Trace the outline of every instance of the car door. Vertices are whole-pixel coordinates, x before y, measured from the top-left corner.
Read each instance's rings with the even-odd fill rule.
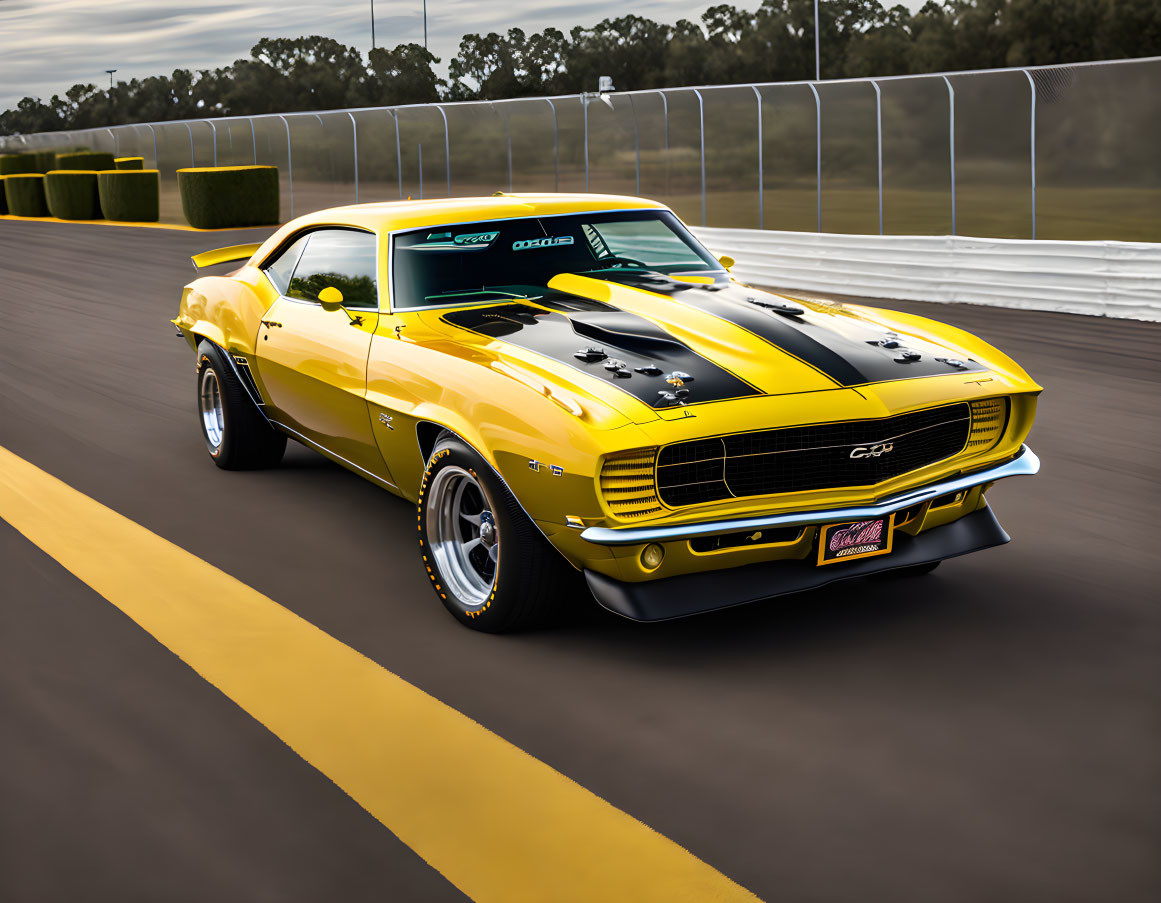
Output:
[[[324,450],[379,477],[391,480],[373,436],[366,399],[366,370],[371,341],[378,322],[378,240],[373,233],[348,228],[322,228],[299,237],[264,270],[281,294],[263,318],[257,341],[256,356],[260,376],[278,422]],[[343,294],[343,308],[323,307],[318,293],[331,286]]]

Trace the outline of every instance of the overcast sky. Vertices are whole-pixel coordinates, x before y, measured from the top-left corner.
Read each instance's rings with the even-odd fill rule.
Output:
[[[370,0],[325,0],[313,2],[246,0],[102,0],[0,0],[0,110],[12,107],[24,95],[47,99],[79,82],[107,84],[106,69],[117,68],[116,80],[168,73],[177,68],[216,68],[248,55],[250,47],[262,37],[296,37],[308,34],[324,34],[366,52],[370,47]],[[529,31],[585,25],[630,12],[664,22],[697,17],[714,2],[699,0],[590,0],[584,3],[547,0],[502,0],[492,3],[475,0],[428,0],[428,47],[447,64],[464,33],[498,31],[517,26]],[[422,0],[375,0],[376,40],[380,46],[423,41]],[[739,6],[756,7],[761,0],[733,0]]]

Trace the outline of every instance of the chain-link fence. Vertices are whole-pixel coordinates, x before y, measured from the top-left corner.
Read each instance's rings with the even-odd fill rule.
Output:
[[[6,151],[81,146],[141,157],[161,172],[163,221],[181,222],[175,170],[185,166],[275,164],[281,172],[283,217],[353,202],[490,194],[496,191],[582,191],[642,195],[668,204],[692,225],[876,234],[955,234],[991,237],[1161,241],[1161,62],[1159,58],[1087,64],[870,79],[690,88],[165,122],[0,139]]]

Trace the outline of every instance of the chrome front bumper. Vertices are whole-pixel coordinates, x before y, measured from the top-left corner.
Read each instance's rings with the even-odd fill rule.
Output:
[[[629,545],[687,539],[783,526],[801,526],[842,522],[880,517],[938,497],[1008,477],[1037,474],[1040,466],[1039,458],[1025,445],[1015,458],[997,466],[906,491],[871,505],[815,511],[806,511],[728,520],[671,525],[617,528],[589,527],[580,534],[583,539],[600,545]]]

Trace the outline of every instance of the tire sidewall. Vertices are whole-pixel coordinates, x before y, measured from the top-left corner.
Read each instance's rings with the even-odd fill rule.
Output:
[[[198,424],[206,449],[215,462],[229,461],[229,451],[233,436],[230,407],[227,397],[227,380],[229,376],[220,359],[220,354],[214,345],[202,341],[198,349],[198,361],[196,371],[196,395]],[[206,369],[211,369],[218,383],[219,394],[221,399],[223,416],[222,443],[214,448],[206,433],[201,408],[201,392],[202,380]]]
[[[417,525],[421,560],[433,589],[446,609],[462,623],[477,630],[496,631],[504,629],[505,576],[515,570],[511,565],[518,553],[516,532],[503,503],[503,496],[507,491],[486,461],[473,449],[456,436],[440,440],[428,460],[421,483],[417,506]],[[492,589],[483,605],[470,605],[455,596],[440,573],[428,539],[427,522],[432,481],[439,472],[448,466],[457,466],[471,474],[480,485],[497,525],[501,541]]]

